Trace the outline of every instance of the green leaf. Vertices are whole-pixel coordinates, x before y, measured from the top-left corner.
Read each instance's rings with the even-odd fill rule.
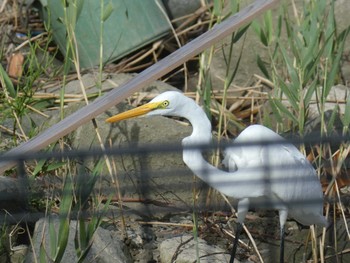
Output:
[[[234,14],[238,12],[239,12],[240,8],[240,0],[231,0],[231,5],[230,3],[231,9],[231,13]]]
[[[86,224],[87,223],[83,219],[79,220],[79,231],[80,245],[79,249],[81,252],[78,257],[78,262],[84,262],[84,260],[88,253],[91,247],[93,240],[93,236],[95,232],[99,225],[100,217],[101,216],[93,216],[90,221]]]
[[[65,179],[62,196],[60,206],[59,217],[60,215],[60,223],[58,235],[57,247],[57,251],[54,260],[57,262],[61,261],[62,258],[64,254],[68,241],[69,234],[70,216],[73,198],[73,191],[72,189],[73,185],[71,180],[70,175],[67,175]]]
[[[344,115],[342,119],[343,125],[343,126],[348,127],[350,124],[350,96],[348,96],[346,102]]]
[[[234,33],[233,42],[234,43],[235,43],[244,35],[250,26],[252,24],[249,24],[244,27],[240,29],[236,32]]]
[[[241,47],[238,58],[235,60],[237,60],[233,71],[231,75],[230,74],[229,70],[228,68],[226,74],[226,78],[225,83],[226,81],[228,82],[224,84],[226,85],[224,86],[228,88],[230,86],[238,71],[241,59],[243,55],[243,49],[245,41],[245,37]],[[232,46],[231,44],[230,57],[232,57],[232,48],[233,44]]]
[[[50,246],[50,255],[53,259],[57,252],[57,236],[54,224],[49,216],[49,228]]]
[[[278,18],[276,31],[276,35],[277,39],[280,39],[282,30],[283,19],[282,15],[279,15]]]
[[[65,165],[65,162],[57,162],[53,163],[49,165],[48,166],[46,170],[49,171],[50,171],[60,168]]]
[[[69,230],[70,220],[67,218],[62,218],[60,221],[59,231],[58,236],[58,241],[57,252],[54,259],[55,262],[60,262],[62,259],[66,249],[68,241],[69,234]]]
[[[105,22],[110,16],[114,10],[114,7],[111,1],[106,5],[106,8],[105,6],[104,11],[102,17],[102,21]]]
[[[7,90],[7,91],[12,98],[15,98],[16,96],[16,92],[12,82],[10,78],[5,70],[1,64],[0,62],[0,82],[2,87]]]
[[[40,257],[39,261],[40,263],[44,263],[48,262],[45,249],[43,243],[41,243],[40,246],[40,250],[39,254],[40,252],[39,259]]]
[[[317,85],[318,82],[316,78],[312,81],[312,82],[307,88],[306,94],[304,96],[304,102],[305,108],[308,108],[313,95],[315,92]]]
[[[222,4],[221,0],[214,0],[213,3],[213,14],[217,17],[221,15],[222,11]]]
[[[337,75],[339,71],[340,62],[342,57],[345,43],[346,39],[348,36],[350,31],[350,27],[349,26],[346,30],[342,31],[342,33],[338,36],[337,41],[337,52],[332,65],[331,70],[328,75],[327,77],[326,86],[326,94],[328,94],[331,88],[335,83],[335,80]]]
[[[40,99],[38,100],[34,100],[31,105],[31,106],[40,111],[41,110],[45,110],[51,106],[52,108],[54,105],[54,99]]]
[[[275,99],[271,99],[273,98],[269,95],[269,101],[273,115],[276,119],[276,122],[279,123],[283,123],[283,120],[279,110],[278,109],[275,103],[274,102]]]
[[[39,173],[40,172],[42,171],[44,166],[46,162],[46,160],[42,159],[41,161],[40,159],[34,169],[33,174],[35,176],[37,176]]]
[[[84,0],[75,0],[65,7],[65,12],[67,19],[65,26],[71,33],[75,31],[75,29],[76,25],[81,13],[83,8]]]
[[[266,78],[270,79],[269,71],[267,69],[264,62],[262,60],[260,56],[261,55],[257,55],[257,64],[259,68]]]
[[[306,47],[302,50],[301,51],[301,67],[302,67],[304,71],[305,69],[310,62],[314,60],[313,59],[319,48],[317,44],[319,43],[319,36],[321,32],[320,31],[316,24],[317,23],[312,21],[311,24],[314,25],[311,31],[307,35],[309,39],[308,40],[306,44]],[[315,60],[313,63],[317,63]]]
[[[279,87],[283,94],[285,94],[289,102],[295,111],[297,111],[299,107],[298,104],[298,96],[293,87],[293,84],[287,85],[281,78],[281,76],[277,75]]]
[[[334,9],[334,1],[331,1],[330,4],[330,8],[328,12],[327,19],[328,20],[323,19],[324,23],[323,21],[322,26],[326,28],[325,31],[325,37],[326,39],[330,37],[332,35],[336,35],[335,31],[337,30],[336,25]],[[325,43],[325,55],[326,57],[330,57],[331,56],[334,49],[334,41],[328,41],[328,43]]]
[[[292,87],[295,87],[295,90],[290,90],[290,92],[294,94],[294,98],[297,99],[297,94],[300,87],[300,82],[299,78],[298,73],[287,53],[283,46],[281,45],[280,44],[280,49],[284,60],[287,66],[288,73],[291,79],[292,85]]]
[[[74,242],[76,254],[78,258],[79,258],[82,253],[80,243],[78,229],[77,227],[76,230],[74,238]]]
[[[47,163],[47,159],[42,159],[40,160],[39,160],[34,170],[33,174],[34,176],[38,175],[38,173],[45,170],[46,171],[48,170],[46,169],[45,168],[45,164]],[[52,151],[55,146],[55,144],[51,144],[48,149],[47,151],[49,152]],[[53,170],[52,168],[51,170]]]
[[[299,123],[298,119],[296,117],[279,99],[274,99],[272,100],[278,110],[294,123]]]
[[[278,39],[282,38],[281,37],[282,27],[283,22],[282,24],[282,15],[279,15],[277,23],[276,34],[275,38]],[[278,41],[276,41],[275,46],[272,53],[272,59],[275,60],[277,56],[278,53],[277,53],[279,49],[280,42]]]
[[[264,30],[261,29],[260,31],[259,38],[260,36],[260,40],[263,44],[263,45],[267,47],[268,45],[268,40],[266,35],[264,31]]]
[[[84,251],[87,246],[87,245],[89,238],[88,233],[87,235],[86,227],[84,219],[80,219],[79,222],[79,237],[80,243],[79,241],[80,247],[79,249],[82,251]],[[94,216],[93,217],[94,219]]]
[[[335,105],[332,111],[332,113],[329,119],[328,120],[328,124],[327,122],[326,127],[328,134],[332,134],[330,133],[334,130],[334,126],[337,115],[338,117],[339,106],[337,105]]]
[[[257,35],[259,36],[260,34],[261,27],[260,23],[256,20],[255,19],[252,23],[251,21],[251,26],[252,28],[256,34]]]
[[[324,50],[326,43],[332,39],[332,36],[330,36],[330,37],[326,39],[325,44],[319,49],[317,54],[309,64],[305,70],[304,75],[303,85],[306,85],[307,82],[317,74],[317,73],[315,70],[319,65],[320,60],[324,52]]]
[[[271,42],[273,37],[273,27],[272,14],[271,10],[269,10],[265,13],[264,18],[264,22],[266,33],[267,40],[268,46]]]
[[[68,4],[68,0],[61,0],[61,3],[62,7],[68,7],[69,3]]]
[[[60,206],[60,216],[64,218],[69,216],[71,209],[73,197],[73,185],[70,175],[67,175],[65,179],[64,184],[62,196]]]

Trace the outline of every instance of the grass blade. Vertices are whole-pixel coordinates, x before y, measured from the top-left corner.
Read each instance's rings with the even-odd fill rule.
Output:
[[[342,119],[343,127],[344,125],[343,131],[344,135],[346,135],[348,131],[350,123],[350,96],[348,95],[346,102],[344,115]]]
[[[53,223],[50,216],[49,221],[49,234],[50,238],[49,242],[50,246],[50,254],[51,258],[54,258],[57,252],[57,234],[55,228],[54,221]]]
[[[266,78],[271,79],[269,73],[269,72],[266,67],[265,64],[261,58],[260,55],[257,55],[257,64],[259,68]]]
[[[104,11],[101,19],[102,19],[103,22],[105,22],[110,16],[114,10],[114,7],[111,1],[106,5],[106,8],[105,6]]]
[[[73,185],[69,174],[68,176],[67,174],[64,184],[62,197],[60,205],[60,223],[57,244],[57,250],[54,259],[55,262],[59,262],[61,261],[65,251],[68,242],[70,222],[70,214],[72,206],[73,198],[73,192],[72,187]]]
[[[284,114],[285,116],[293,122],[295,123],[299,123],[298,119],[296,117],[279,99],[271,99],[272,103],[273,103],[277,110]]]
[[[12,98],[15,98],[16,96],[16,92],[12,82],[10,78],[5,70],[1,64],[0,62],[0,82],[3,88],[6,89],[9,94]]]
[[[249,28],[251,24],[251,23],[249,24],[244,27],[240,29],[235,33],[234,34],[234,38],[233,36],[232,42],[235,43],[244,35]]]

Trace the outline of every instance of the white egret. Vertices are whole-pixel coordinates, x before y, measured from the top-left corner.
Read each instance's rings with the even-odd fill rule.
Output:
[[[108,118],[106,121],[111,123],[142,115],[155,115],[176,116],[186,118],[191,123],[193,130],[191,135],[183,139],[182,144],[184,146],[183,159],[186,165],[201,179],[209,185],[224,194],[238,200],[236,237],[234,241],[230,263],[234,260],[239,235],[241,231],[245,217],[251,204],[259,201],[268,202],[271,207],[279,211],[280,231],[281,235],[280,256],[280,261],[284,262],[284,227],[288,214],[303,225],[316,225],[327,226],[327,221],[323,214],[323,193],[315,170],[304,156],[293,145],[286,142],[282,144],[259,144],[259,141],[281,141],[282,137],[264,126],[258,125],[249,126],[235,139],[233,144],[239,147],[227,148],[224,163],[228,166],[229,171],[223,171],[209,164],[203,157],[201,150],[187,147],[198,144],[208,144],[212,142],[211,129],[211,124],[204,111],[191,99],[179,92],[169,91],[157,96],[147,104],[141,106]],[[240,144],[256,142],[258,144],[245,146]]]

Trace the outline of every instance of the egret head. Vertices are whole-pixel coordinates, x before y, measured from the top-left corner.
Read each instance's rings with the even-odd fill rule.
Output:
[[[112,123],[117,122],[121,120],[132,118],[139,116],[145,115],[149,116],[154,115],[177,116],[183,116],[183,111],[185,111],[186,106],[189,99],[180,92],[172,91],[167,91],[157,96],[148,103],[139,107],[130,110],[113,116],[107,119],[106,122]]]

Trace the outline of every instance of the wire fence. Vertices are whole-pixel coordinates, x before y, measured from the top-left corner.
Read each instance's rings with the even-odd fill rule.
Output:
[[[207,145],[201,144],[184,147],[178,144],[157,144],[138,146],[112,148],[108,148],[104,150],[98,149],[39,152],[23,154],[8,155],[2,155],[0,160],[1,162],[14,161],[17,163],[17,176],[25,182],[21,187],[28,188],[27,179],[31,175],[26,172],[26,162],[41,161],[62,163],[72,159],[77,163],[83,163],[87,160],[91,161],[105,157],[122,157],[128,156],[141,158],[140,162],[142,162],[142,158],[146,158],[151,155],[161,156],[161,155],[174,153],[181,154],[183,150],[199,150],[204,152],[219,149],[224,151],[230,148],[242,147],[249,148],[257,145],[261,146],[284,145],[288,144],[301,145],[326,145],[331,148],[338,147],[342,143],[349,140],[349,138],[340,136],[320,138],[313,136],[303,139],[292,139],[287,141],[283,140],[279,141],[267,141],[244,143],[235,143],[233,146],[230,142],[214,143]],[[164,163],[164,169],[160,170],[152,170],[152,167],[142,167],[147,169],[138,171],[147,178],[153,175],[156,177],[164,175],[164,170],[170,178],[177,174],[187,173],[188,169],[186,168],[171,167],[171,164]],[[280,167],[274,167],[274,169],[278,169],[282,172],[288,170],[292,170],[297,167],[284,165]],[[248,185],[257,183],[252,179],[241,178],[241,183]],[[270,168],[268,165],[256,168],[260,170],[266,170],[267,175]],[[342,166],[347,169],[349,160],[345,159]],[[289,178],[283,177],[277,180],[282,182],[288,182]],[[170,183],[168,188],[178,187]],[[100,176],[107,176],[105,173]],[[274,156],[270,158],[275,158],[279,156]],[[324,165],[323,168],[328,169]],[[307,177],[304,181],[308,181]]]
[[[196,178],[193,174],[182,162],[182,151],[200,151],[204,153],[213,153],[219,149],[223,151],[237,147],[255,147],[257,142],[240,143],[221,142],[208,145],[193,145],[184,147],[180,144],[132,145],[102,149],[52,151],[1,156],[0,162],[16,161],[17,190],[0,191],[0,202],[10,206],[3,209],[0,220],[1,225],[24,223],[31,225],[41,218],[55,214],[70,220],[90,220],[94,218],[106,218],[110,220],[123,221],[123,217],[137,216],[142,224],[149,222],[154,225],[163,223],[173,215],[178,214],[197,215],[200,219],[201,228],[190,215],[190,223],[200,236],[206,236],[205,232],[216,225],[234,233],[227,221],[235,220],[235,216],[231,214],[231,205],[235,206],[237,200],[231,199],[227,203],[219,194],[211,192],[207,184]],[[250,173],[263,172],[264,193],[273,195],[274,188],[286,187],[296,181],[292,173],[301,168],[285,164],[280,167],[270,167],[268,162],[264,167],[253,167]],[[303,145],[310,151],[315,145],[338,149],[343,145],[343,149],[348,148],[349,137],[335,136],[329,137],[309,136],[302,139],[258,142],[259,146],[270,147],[290,144]],[[306,193],[300,193],[300,199],[292,198],[290,203],[278,198],[252,199],[250,204],[254,211],[285,206],[298,209],[319,204],[319,199],[305,199]],[[262,184],[261,178],[249,177],[249,168],[247,176],[235,181],[235,186],[248,192],[255,187]],[[327,176],[324,172],[332,170],[330,163],[323,160],[316,160],[312,164],[324,178],[328,176],[328,184],[332,182],[331,172]],[[338,204],[340,195],[326,196],[325,204],[331,205]],[[257,239],[265,239],[261,228],[254,231],[254,224],[248,219],[246,225],[253,225],[252,231]],[[267,240],[270,259],[276,258],[276,245]],[[70,209],[65,210],[60,208],[66,197],[72,195]],[[342,217],[335,211],[327,210],[329,221]],[[225,177],[220,177],[219,187],[230,188],[230,180],[225,181]],[[305,177],[298,183],[305,184],[312,183],[313,178]],[[341,165],[342,169],[347,171],[349,160],[344,158]],[[206,171],[204,165],[201,174],[211,176],[211,171]],[[33,176],[33,172],[39,164],[41,172]],[[273,172],[282,174],[277,178],[268,177]],[[33,211],[34,202],[41,202],[40,207]],[[273,217],[278,221],[275,213],[267,217],[271,221]],[[231,243],[228,235],[215,233],[224,237]],[[303,240],[294,240],[289,242],[301,244]],[[189,232],[185,223],[182,231]],[[278,224],[272,224],[278,233]],[[109,204],[102,208],[97,204]],[[279,158],[279,156],[268,156],[267,158]],[[221,165],[218,169],[226,171]],[[233,171],[229,176],[236,176]],[[348,228],[345,221],[343,227]],[[271,240],[279,240],[273,236]],[[266,233],[273,230],[265,229]],[[111,205],[118,209],[111,209]],[[348,245],[348,240],[343,244]]]

